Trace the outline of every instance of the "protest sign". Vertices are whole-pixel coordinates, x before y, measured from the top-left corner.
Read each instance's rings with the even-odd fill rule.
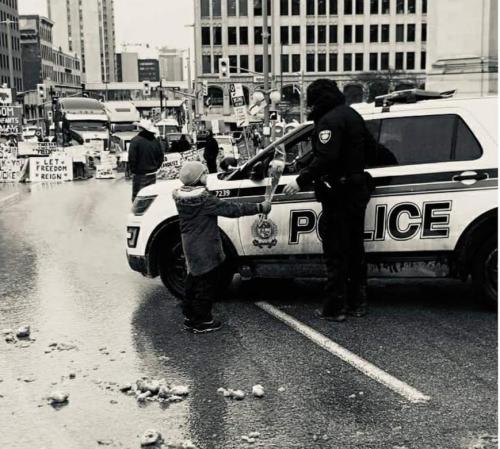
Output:
[[[98,179],[114,179],[116,176],[114,172],[112,167],[108,165],[96,165],[96,171],[95,178]]]
[[[41,156],[49,156],[53,153],[57,151],[62,151],[64,147],[58,147],[57,142],[29,142],[23,141],[18,143],[18,156],[28,156],[32,157]]]
[[[71,156],[64,154],[57,154],[42,158],[33,157],[29,159],[29,182],[54,182],[73,181],[73,168]]]
[[[16,135],[20,135],[22,132],[22,106],[0,106],[0,136]]]
[[[17,147],[4,144],[5,145],[0,145],[0,159],[7,159],[14,158],[14,160],[17,156]]]
[[[87,162],[87,154],[88,149],[83,145],[76,145],[78,146],[73,146],[64,148],[64,154],[65,154],[71,157],[73,162],[76,163],[82,163],[86,164]]]
[[[100,161],[101,165],[105,166],[109,166],[112,168],[116,168],[117,166],[117,159],[115,155],[110,153],[109,151],[103,151],[101,152]]]
[[[180,153],[168,153],[164,155],[164,161],[161,168],[158,172],[158,177],[161,179],[177,179],[179,174],[180,169],[185,161],[194,161],[192,160],[201,161],[201,156],[202,150],[193,149]]]
[[[19,160],[13,157],[9,158],[0,158],[0,183],[13,182],[19,182],[21,172],[24,164],[24,160]]]

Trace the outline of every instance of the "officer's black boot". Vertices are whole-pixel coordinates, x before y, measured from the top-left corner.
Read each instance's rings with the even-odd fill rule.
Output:
[[[338,293],[330,294],[324,302],[322,310],[316,310],[316,315],[323,319],[330,321],[340,322],[344,322],[347,317],[347,298],[345,293]]]
[[[349,291],[349,306],[347,310],[348,314],[355,317],[361,317],[365,316],[368,312],[367,289],[366,285],[359,285],[355,286],[350,286]]]

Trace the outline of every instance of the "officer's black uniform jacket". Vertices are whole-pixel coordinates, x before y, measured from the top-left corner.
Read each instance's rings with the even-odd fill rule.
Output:
[[[349,179],[356,178],[363,174],[366,163],[366,149],[372,145],[373,139],[369,133],[362,117],[353,109],[346,105],[342,104],[331,109],[315,121],[315,129],[313,133],[313,157],[308,166],[302,169],[296,180],[301,190],[320,180],[324,180],[333,185],[342,178]]]

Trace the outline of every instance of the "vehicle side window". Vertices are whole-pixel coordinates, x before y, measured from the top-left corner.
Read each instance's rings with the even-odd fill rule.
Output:
[[[286,163],[291,163],[297,159],[297,158],[301,158],[307,154],[312,150],[312,128],[310,131],[303,134],[297,139],[287,143],[285,146],[286,156]]]
[[[383,119],[381,125],[378,152],[381,157],[377,157],[377,166],[400,165],[407,165],[444,162],[452,160],[452,149],[456,115],[418,116]]]
[[[456,117],[458,121],[457,130],[455,152],[455,160],[458,161],[474,160],[480,158],[483,152],[482,148],[470,129],[464,121],[460,117]]]

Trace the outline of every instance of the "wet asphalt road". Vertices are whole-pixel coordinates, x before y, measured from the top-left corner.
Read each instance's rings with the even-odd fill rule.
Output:
[[[120,179],[69,183],[62,185],[0,186],[0,329],[31,325],[34,341],[9,344],[0,339],[0,447],[16,449],[139,448],[139,435],[148,428],[158,429],[169,442],[177,443],[190,438],[200,449],[265,448],[368,448],[379,449],[496,448],[497,410],[497,316],[478,302],[470,286],[455,282],[397,281],[370,283],[372,306],[370,316],[337,325],[313,319],[313,310],[321,301],[321,283],[311,281],[234,283],[230,300],[217,304],[215,310],[225,323],[223,331],[200,337],[182,332],[179,306],[157,280],[148,280],[129,270],[125,256],[125,216],[129,208],[130,184]],[[321,348],[252,304],[263,299],[432,398],[427,403],[413,404]],[[190,386],[191,392],[187,400],[166,406],[154,402],[138,405],[134,398],[118,392],[114,383],[132,382],[144,376]],[[215,392],[220,386],[248,391],[259,382],[267,390],[264,399],[249,397],[242,401],[230,401]],[[43,398],[56,388],[70,392],[69,404],[56,410]],[[262,434],[253,445],[240,439],[254,430]],[[49,345],[54,342],[67,344],[65,350],[50,350]],[[19,192],[18,196],[1,203],[3,198]]]

